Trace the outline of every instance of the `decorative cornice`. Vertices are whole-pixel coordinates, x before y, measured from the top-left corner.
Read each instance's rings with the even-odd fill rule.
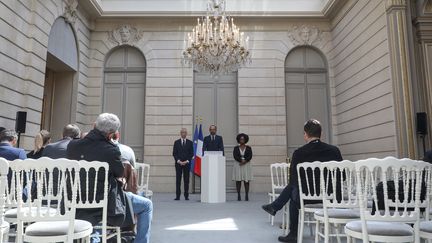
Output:
[[[407,4],[407,1],[405,0],[386,0],[385,2],[386,10],[388,11],[394,8],[406,8]]]
[[[134,45],[139,41],[141,40],[143,36],[143,32],[139,30],[135,27],[128,24],[125,24],[113,30],[108,32],[108,40],[115,45]]]
[[[288,37],[292,43],[292,44],[296,46],[301,45],[312,45],[320,41],[321,41],[322,33],[317,27],[313,26],[301,25],[303,26],[297,27],[299,26],[295,26],[288,30]]]
[[[66,22],[71,23],[69,24],[74,25],[78,17],[77,15],[77,11],[78,1],[76,0],[65,0],[65,3],[64,12],[62,16],[65,18]]]
[[[426,2],[425,0],[424,10],[424,14],[431,14],[432,12],[432,0],[427,0]]]

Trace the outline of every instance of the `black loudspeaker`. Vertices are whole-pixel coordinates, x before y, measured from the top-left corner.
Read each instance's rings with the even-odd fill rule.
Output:
[[[427,133],[427,116],[425,112],[421,112],[417,113],[416,121],[417,129],[416,128],[417,134],[423,135],[426,135]]]
[[[16,118],[15,131],[18,133],[25,133],[26,129],[27,112],[22,111],[18,111],[16,114]]]

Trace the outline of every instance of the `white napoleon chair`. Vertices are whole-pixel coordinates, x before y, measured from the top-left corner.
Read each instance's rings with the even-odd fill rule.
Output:
[[[0,158],[0,242],[4,242],[4,236],[8,235],[9,227],[9,223],[5,221],[4,220],[4,215],[3,217],[4,211],[4,207],[6,199],[7,179],[7,177],[9,169],[9,165],[8,161],[3,158]]]
[[[363,243],[370,242],[411,242],[420,243],[419,231],[421,190],[423,175],[427,176],[430,172],[430,164],[409,159],[397,159],[392,157],[388,157],[383,159],[378,159],[372,158],[355,162],[356,175],[357,179],[357,191],[360,209],[360,220],[351,221],[345,225],[345,232],[347,236],[347,242],[350,243],[352,238],[361,239]],[[368,195],[372,195],[373,208],[368,208],[367,203],[370,199]]]
[[[142,195],[151,200],[153,195],[153,193],[149,188],[150,165],[151,164],[141,163],[135,163],[135,168],[137,173],[138,181],[138,188],[137,193],[138,195]]]
[[[313,231],[312,224],[316,224],[316,220],[313,217],[316,210],[322,209],[323,205],[322,203],[320,173],[320,167],[323,162],[304,162],[297,165],[297,172],[299,188],[300,203],[299,218],[299,225],[297,238],[299,243],[303,242],[304,227],[307,223],[310,227],[311,235],[313,235]]]
[[[91,162],[80,160],[80,180],[78,180],[78,198],[76,208],[79,209],[100,209],[102,212],[102,219],[101,226],[94,226],[95,229],[102,229],[101,235],[97,235],[102,238],[102,242],[105,243],[109,239],[113,237],[117,237],[117,242],[121,243],[121,231],[120,227],[108,226],[107,223],[108,208],[107,210],[108,198],[108,189],[109,185],[108,180],[109,164],[105,162],[93,161]],[[114,233],[108,235],[108,230],[112,230]],[[103,193],[99,192],[103,191]]]
[[[288,185],[289,175],[289,164],[287,163],[275,163],[270,165],[271,183],[271,192],[268,193],[269,201],[269,203],[273,202],[280,194],[284,188]],[[285,209],[289,206],[286,205],[284,208],[283,219],[283,227],[286,228],[286,222],[285,217],[289,219],[288,210]],[[274,225],[274,216],[269,215],[270,219],[271,225]]]
[[[317,210],[314,215],[317,222],[315,236],[315,243],[319,243],[319,237],[324,238],[324,242],[328,243],[331,236],[337,237],[338,243],[341,243],[340,236],[345,234],[338,231],[340,227],[351,221],[360,219],[359,205],[356,194],[356,181],[355,166],[353,162],[347,160],[340,162],[333,161],[321,163],[321,173],[320,177],[321,183],[321,192],[323,203],[323,209]],[[330,234],[330,228],[332,225],[335,231],[335,234]],[[324,232],[319,231],[321,222],[324,226]]]
[[[16,242],[65,242],[72,243],[74,239],[84,239],[88,240],[93,229],[92,225],[89,222],[75,219],[77,196],[77,190],[80,165],[78,161],[63,159],[57,159],[55,160],[44,157],[37,160],[30,159],[22,160],[15,160],[10,163],[10,167],[15,174],[17,189],[17,231]],[[24,176],[28,185],[35,184],[35,195],[28,193],[28,198],[24,201],[22,196],[24,180]],[[23,223],[30,223],[24,230]],[[55,172],[57,180],[52,180]]]
[[[424,215],[423,221],[420,222],[420,226],[419,233],[421,238],[426,240],[428,243],[432,243],[432,221],[430,221],[430,214],[432,207],[432,168],[431,170],[428,175],[429,176],[424,176],[424,180],[422,182],[422,186],[426,186],[426,195],[422,203],[426,203],[428,205],[427,206],[424,212],[423,211]],[[423,193],[423,187],[422,189],[422,195]]]

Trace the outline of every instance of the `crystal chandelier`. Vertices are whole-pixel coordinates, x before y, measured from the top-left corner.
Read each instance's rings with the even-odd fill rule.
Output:
[[[195,70],[201,72],[208,72],[213,75],[224,74],[236,71],[243,65],[251,62],[251,54],[248,45],[249,37],[245,37],[243,32],[234,24],[234,19],[225,13],[226,4],[226,0],[210,0],[207,6],[207,13],[205,17],[198,18],[198,22],[196,26],[188,36],[186,46],[183,52],[183,58],[186,63],[192,64]]]

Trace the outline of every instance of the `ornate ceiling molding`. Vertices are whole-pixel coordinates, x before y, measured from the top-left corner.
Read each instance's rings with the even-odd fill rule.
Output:
[[[312,26],[303,25],[301,26],[295,26],[288,30],[288,37],[294,46],[303,45],[316,45],[317,43],[322,41],[322,31],[316,27]]]
[[[398,7],[400,8],[401,7],[405,8],[407,5],[407,1],[405,0],[386,0],[385,5],[387,10],[389,10],[393,8]]]
[[[112,44],[117,45],[134,45],[141,40],[143,36],[143,32],[139,30],[135,27],[128,24],[125,24],[113,30],[108,32],[108,39]]]
[[[424,14],[432,14],[432,0],[426,0],[424,6]]]
[[[78,17],[77,14],[78,1],[76,0],[65,0],[65,3],[64,12],[62,16],[65,18],[66,22],[71,23],[69,24],[74,25]]]

